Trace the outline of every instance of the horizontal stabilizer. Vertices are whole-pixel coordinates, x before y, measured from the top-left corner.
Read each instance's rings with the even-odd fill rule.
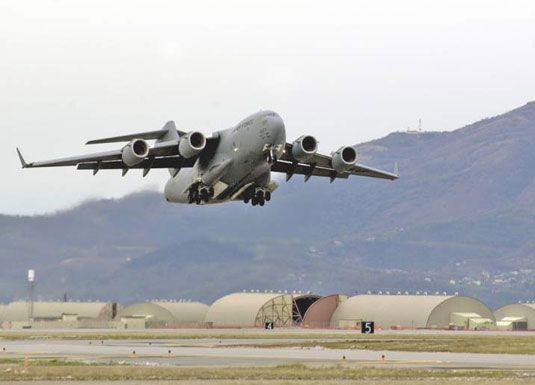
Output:
[[[174,121],[168,121],[162,129],[153,131],[149,131],[131,134],[124,135],[93,140],[87,142],[86,144],[98,144],[109,143],[124,142],[129,141],[135,139],[143,139],[147,140],[160,139],[164,137],[170,129],[176,130],[176,127]],[[179,136],[183,135],[183,132],[179,131]]]

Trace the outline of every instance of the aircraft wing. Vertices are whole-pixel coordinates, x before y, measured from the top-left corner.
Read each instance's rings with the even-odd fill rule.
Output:
[[[174,168],[178,170],[183,167],[192,167],[197,159],[201,156],[207,155],[214,152],[219,140],[218,136],[206,138],[206,147],[197,155],[187,159],[180,156],[178,150],[180,138],[184,133],[175,129],[173,122],[169,122],[162,130],[121,136],[91,141],[87,144],[102,143],[110,143],[123,141],[127,141],[133,139],[157,139],[164,138],[164,134],[173,129],[177,131],[173,139],[157,142],[149,148],[149,152],[145,158],[134,166],[128,166],[123,163],[122,158],[122,149],[109,151],[43,161],[31,162],[26,162],[18,148],[17,151],[21,164],[23,168],[55,167],[68,166],[77,166],[78,169],[91,169],[95,174],[98,170],[105,169],[122,169],[124,174],[129,168],[144,169],[144,176],[151,168]]]
[[[96,162],[118,161],[122,163],[122,149],[70,157],[54,159],[53,160],[41,161],[27,163],[24,159],[19,149],[16,149],[23,168],[49,167],[76,166],[81,163]],[[178,141],[170,141],[166,142],[157,143],[149,150],[149,154],[147,158],[159,156],[169,156],[178,155]],[[122,168],[126,167],[124,164]]]
[[[285,150],[283,156],[274,163],[272,167],[272,171],[277,172],[286,173],[288,180],[295,174],[305,175],[305,181],[314,176],[328,177],[333,181],[338,178],[346,179],[351,175],[363,176],[393,180],[399,178],[397,170],[393,173],[374,168],[357,163],[352,166],[347,170],[342,172],[338,172],[332,168],[332,157],[316,153],[306,162],[296,162],[292,157],[292,144],[286,142]]]

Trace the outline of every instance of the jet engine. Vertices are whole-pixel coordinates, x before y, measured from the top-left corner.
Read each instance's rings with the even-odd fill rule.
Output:
[[[144,160],[144,158],[148,156],[149,152],[149,145],[145,140],[141,139],[134,139],[122,148],[122,160],[125,165],[129,167],[135,166]]]
[[[332,167],[335,171],[339,172],[343,172],[347,170],[354,165],[357,161],[357,156],[358,158],[357,152],[353,147],[347,146],[343,146],[335,152],[332,156]]]
[[[198,154],[205,148],[206,144],[206,140],[205,136],[201,133],[197,131],[191,131],[180,138],[178,151],[181,156],[188,159]]]
[[[296,161],[301,162],[305,162],[311,158],[317,151],[318,147],[317,144],[317,140],[312,136],[308,135],[304,135],[299,138],[293,142],[292,147],[292,156]]]

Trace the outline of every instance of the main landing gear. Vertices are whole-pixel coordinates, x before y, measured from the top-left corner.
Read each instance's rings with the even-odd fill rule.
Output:
[[[271,191],[261,187],[257,187],[251,190],[250,190],[245,194],[243,200],[247,205],[250,201],[253,206],[261,205],[259,206],[264,206],[265,202],[270,201],[271,197]]]
[[[197,184],[199,185],[192,186],[189,191],[188,198],[189,203],[195,203],[198,205],[202,203],[208,203],[210,199],[214,197],[215,192],[213,187],[205,186],[201,184]]]

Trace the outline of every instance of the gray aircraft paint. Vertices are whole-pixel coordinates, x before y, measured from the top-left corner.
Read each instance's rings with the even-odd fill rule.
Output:
[[[128,142],[122,149],[45,161],[27,163],[17,148],[18,155],[23,168],[75,166],[79,169],[92,170],[95,176],[100,170],[121,169],[124,176],[130,169],[142,169],[144,177],[153,168],[168,168],[171,176],[164,189],[165,199],[170,202],[206,204],[240,200],[262,206],[271,199],[271,194],[277,187],[277,183],[271,180],[271,172],[285,173],[288,181],[295,174],[304,175],[306,181],[312,176],[328,177],[331,182],[339,178],[346,179],[352,175],[356,175],[393,180],[398,178],[397,172],[391,173],[357,163],[358,155],[353,147],[343,146],[328,156],[317,153],[317,140],[305,134],[292,143],[286,143],[285,126],[282,119],[277,113],[268,110],[255,113],[228,129],[215,132],[210,138],[198,132],[185,132],[177,130],[173,121],[167,122],[162,129],[93,140],[86,144],[94,144]],[[156,140],[152,147],[146,140]]]
[[[240,187],[251,183],[270,190],[270,183],[271,165],[268,160],[266,148],[270,147],[275,149],[276,156],[281,157],[286,141],[284,122],[279,115],[271,111],[261,111],[246,118],[232,128],[214,133],[219,137],[219,143],[215,155],[206,160],[201,156],[191,169],[181,169],[179,173],[168,181],[164,191],[166,199],[171,202],[188,203],[188,190],[192,184],[203,180],[203,176],[208,176],[213,170],[215,174],[208,182],[217,180],[232,188]],[[232,196],[221,199],[216,197],[211,203],[219,203],[230,200]],[[216,175],[218,167],[221,174]],[[219,167],[221,165],[226,165],[226,167]]]

